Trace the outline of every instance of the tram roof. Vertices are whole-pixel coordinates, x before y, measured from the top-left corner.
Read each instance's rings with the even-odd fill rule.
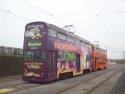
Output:
[[[91,42],[77,35],[72,32],[71,32],[64,30],[64,29],[52,24],[48,24],[47,22],[47,25],[48,27],[58,31],[62,33],[73,37],[79,39],[79,40],[84,42],[85,43],[91,44]]]
[[[73,37],[79,39],[79,40],[84,42],[86,44],[91,44],[91,42],[77,35],[72,32],[67,31],[62,28],[59,27],[55,25],[45,22],[39,21],[34,21],[36,22],[31,22],[26,25],[26,26],[34,23],[44,23],[45,24],[50,28],[62,33],[63,34],[65,34]]]

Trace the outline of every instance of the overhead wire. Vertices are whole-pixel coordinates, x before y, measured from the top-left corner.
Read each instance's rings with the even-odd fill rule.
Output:
[[[104,25],[102,26],[107,30],[105,31],[109,31],[107,28],[107,27],[104,23],[100,17],[100,14],[96,13],[94,9],[93,9],[91,5],[90,7],[90,4],[86,1],[88,0],[82,0],[84,3],[84,5],[85,3],[88,8],[92,13],[93,14],[94,14],[100,23],[100,24]]]
[[[113,12],[117,14],[125,13],[125,10],[120,10],[122,11],[119,11]]]
[[[25,21],[30,21],[30,20],[26,18],[15,13],[9,10],[4,9],[0,8],[0,11],[2,11],[14,16]]]
[[[24,0],[21,0],[22,2],[37,10],[51,17],[55,19],[61,23],[65,24],[66,26],[67,23],[58,18],[54,16],[52,15],[54,14],[51,14],[36,6]]]

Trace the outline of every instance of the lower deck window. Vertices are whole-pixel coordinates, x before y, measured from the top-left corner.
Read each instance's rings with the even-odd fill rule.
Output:
[[[76,54],[67,52],[59,52],[58,57],[61,58],[62,61],[75,61],[76,59]]]
[[[24,53],[24,60],[44,60],[45,58],[45,52],[39,51],[27,51],[25,52]]]

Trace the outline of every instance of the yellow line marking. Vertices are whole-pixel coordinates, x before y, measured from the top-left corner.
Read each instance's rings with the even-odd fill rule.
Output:
[[[0,88],[0,93],[6,93],[10,92],[14,90],[13,88]]]

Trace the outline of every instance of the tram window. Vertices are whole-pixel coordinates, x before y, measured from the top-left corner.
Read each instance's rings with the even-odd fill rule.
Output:
[[[80,41],[80,45],[84,46],[84,42],[82,41]]]
[[[76,59],[76,55],[74,53],[64,52],[59,52],[58,57],[59,58],[63,61],[75,61]]]
[[[54,37],[56,37],[57,31],[54,30],[49,28],[48,31],[48,35]]]
[[[69,39],[70,36],[67,36],[67,40],[70,41],[70,37]]]
[[[28,52],[24,52],[24,59],[27,60],[44,60],[45,58],[45,53],[44,52],[36,51],[26,51]]]
[[[65,40],[67,40],[67,39],[66,35],[59,33],[58,34],[58,38]]]
[[[75,43],[75,38],[71,37],[72,43]]]
[[[89,61],[91,60],[91,55],[86,55],[86,60]]]
[[[84,42],[85,46],[87,47],[91,47],[90,43],[86,42]]]
[[[76,39],[75,38],[76,44],[80,44],[80,40]]]
[[[68,37],[68,41],[74,43],[75,43],[75,39],[73,37],[69,36]]]
[[[97,57],[97,62],[100,63],[100,59],[101,58]]]
[[[68,41],[71,42],[72,42],[72,40],[70,36],[68,36]]]

